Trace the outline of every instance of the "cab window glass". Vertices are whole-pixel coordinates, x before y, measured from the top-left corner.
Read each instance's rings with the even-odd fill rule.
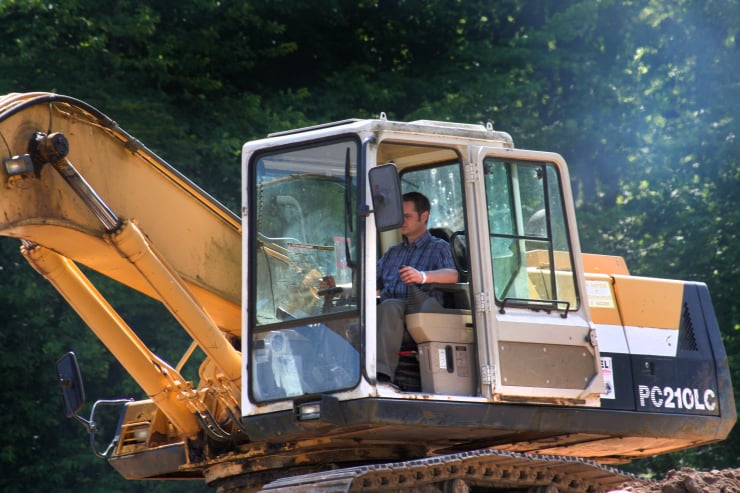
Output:
[[[533,302],[547,302],[557,309],[575,309],[579,304],[560,186],[560,178],[554,165],[550,163],[510,162],[487,158],[484,162],[484,172],[495,294],[497,302],[509,302],[513,304]]]
[[[460,230],[464,230],[463,201],[460,174],[460,167],[457,162],[434,167],[429,167],[405,172],[401,175],[403,192],[419,191],[430,199],[431,209],[428,224],[430,228],[441,228],[451,233]]]
[[[267,154],[256,158],[251,167],[253,190],[250,218],[250,251],[255,252],[250,264],[251,394],[256,401],[267,401],[352,387],[359,381],[359,360],[360,334],[357,268],[358,227],[357,222],[357,179],[358,145],[353,139]]]

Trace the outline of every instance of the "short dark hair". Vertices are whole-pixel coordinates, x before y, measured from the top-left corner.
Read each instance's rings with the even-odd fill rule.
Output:
[[[402,198],[404,202],[413,202],[416,211],[419,215],[425,212],[429,212],[431,208],[430,202],[428,198],[420,192],[412,191],[403,194]]]

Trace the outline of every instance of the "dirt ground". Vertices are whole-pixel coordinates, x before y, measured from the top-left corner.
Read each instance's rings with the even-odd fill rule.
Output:
[[[740,468],[708,471],[699,471],[688,468],[677,470],[670,470],[663,479],[649,486],[626,486],[617,492],[642,493],[740,493]]]

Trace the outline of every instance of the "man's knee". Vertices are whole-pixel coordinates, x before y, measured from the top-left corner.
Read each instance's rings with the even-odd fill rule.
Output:
[[[378,319],[382,320],[387,317],[403,317],[405,314],[406,303],[405,300],[390,299],[386,299],[378,305]]]

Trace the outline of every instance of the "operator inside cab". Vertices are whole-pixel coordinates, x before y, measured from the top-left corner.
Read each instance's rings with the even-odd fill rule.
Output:
[[[420,288],[422,298],[435,298],[441,303],[441,293],[430,293],[426,285],[433,283],[457,283],[458,275],[448,242],[431,234],[427,225],[431,208],[429,198],[418,192],[409,192],[403,195],[403,210],[404,220],[400,230],[403,237],[401,242],[391,247],[377,262],[377,282],[380,293],[377,318],[378,322],[377,378],[379,383],[392,384],[399,360],[399,350],[404,342],[413,342],[404,324],[408,303],[409,291]]]

